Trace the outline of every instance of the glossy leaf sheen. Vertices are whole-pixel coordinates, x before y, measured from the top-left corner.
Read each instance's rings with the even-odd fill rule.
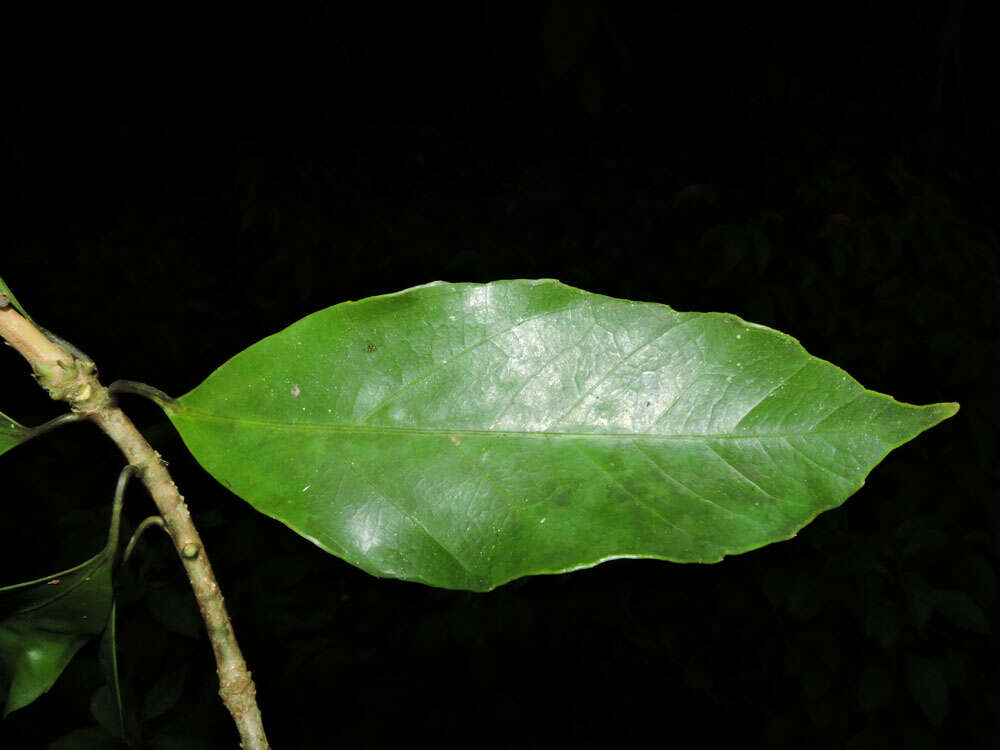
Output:
[[[5,708],[5,715],[32,702],[49,689],[79,649],[91,638],[101,633],[106,625],[111,605],[111,573],[110,556],[102,552],[87,562],[70,570],[34,581],[0,589],[0,668],[5,668],[12,680]]]
[[[438,283],[323,309],[234,356],[192,392],[163,406],[197,460],[232,491],[323,548],[375,575],[397,577],[449,588],[486,590],[523,575],[569,571],[619,557],[647,557],[683,562],[711,562],[791,537],[819,513],[844,502],[889,451],[956,412],[958,404],[908,405],[865,389],[844,371],[810,355],[792,337],[723,313],[681,313],[659,304],[631,302],[588,293],[551,280],[517,280],[482,285]]]

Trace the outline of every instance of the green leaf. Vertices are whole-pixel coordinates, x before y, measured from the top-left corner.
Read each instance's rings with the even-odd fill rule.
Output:
[[[2,413],[0,413],[0,455],[22,442],[30,437],[31,430],[11,419]]]
[[[106,625],[111,605],[111,555],[103,552],[74,568],[45,578],[0,589],[0,668],[5,668],[12,681],[5,708],[5,715],[32,702],[51,687],[76,653],[89,639],[101,633]]]
[[[0,280],[0,294],[4,295],[11,306],[12,306],[24,317],[29,320],[31,320],[31,318],[17,300],[13,293],[5,283],[1,277]]]
[[[31,431],[0,412],[0,455],[29,437]],[[7,302],[26,318],[30,320],[30,317],[19,303],[13,293],[7,286],[1,277],[0,280],[0,293],[5,297]]]
[[[794,338],[728,314],[676,312],[665,305],[633,302],[591,294],[551,280],[514,280],[481,285],[439,282],[321,310],[234,356],[191,393],[161,404],[198,461],[232,491],[320,546],[375,575],[396,577],[448,588],[487,590],[523,575],[569,571],[623,556],[707,563],[792,537],[821,512],[839,505],[863,485],[867,473],[893,449],[958,411],[958,404],[908,405],[865,389],[839,367],[809,355]]]
[[[112,568],[117,547],[121,500],[116,497],[108,540],[104,548],[91,559],[71,569],[32,581],[0,588],[0,667],[10,680],[4,715],[31,703],[51,687],[73,657],[86,642],[105,631],[113,603]]]

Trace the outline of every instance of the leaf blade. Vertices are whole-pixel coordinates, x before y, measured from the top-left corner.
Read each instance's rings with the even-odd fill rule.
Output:
[[[10,305],[16,309],[22,316],[31,321],[31,318],[24,309],[1,277],[0,278],[0,294],[3,294],[7,299]]]
[[[29,438],[31,433],[30,429],[18,423],[0,412],[0,456],[4,453]]]
[[[957,405],[910,406],[864,389],[838,367],[811,356],[791,337],[723,313],[679,313],[666,306],[601,297],[549,280],[477,284],[436,283],[323,309],[236,355],[198,387],[164,408],[197,460],[237,494],[324,548],[369,572],[454,588],[486,590],[523,575],[569,571],[621,556],[707,562],[789,538],[821,512],[842,503],[889,451],[957,411]]]
[[[5,668],[11,680],[4,711],[4,716],[27,705],[49,690],[80,648],[103,631],[111,606],[111,573],[110,554],[106,549],[78,567],[40,579],[0,589],[3,607],[0,611],[0,668]]]
[[[102,633],[111,619],[110,641],[113,646],[113,566],[117,549],[122,497],[118,492],[113,503],[108,538],[103,548],[96,555],[73,568],[37,579],[0,588],[0,670],[6,672],[9,682],[3,716],[27,705],[49,690],[78,651],[89,640]]]

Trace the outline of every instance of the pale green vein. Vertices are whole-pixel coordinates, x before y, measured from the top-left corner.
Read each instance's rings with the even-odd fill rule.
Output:
[[[595,319],[589,328],[575,341],[554,354],[526,378],[525,382],[512,394],[508,402],[493,421],[495,426],[512,406],[517,398],[538,375],[561,356],[575,347],[592,331],[597,324]]]
[[[561,422],[579,406],[590,395],[605,382],[626,362],[639,353],[643,351],[668,334],[691,322],[696,321],[696,318],[692,317],[682,322],[675,322],[648,341],[640,345],[613,365],[602,377],[583,393],[555,422]]]
[[[470,458],[460,444],[444,448],[444,450],[457,450],[462,458],[485,478],[487,482],[499,492],[506,500],[512,512],[524,518],[524,512],[517,500],[501,485],[477,462]]]
[[[565,311],[568,307],[563,307],[547,311],[517,321],[495,333],[474,343],[438,365],[431,368],[395,390],[360,418],[366,420],[390,402],[397,398],[405,391],[430,377],[447,366],[481,346],[527,322]]]
[[[746,419],[752,413],[773,394],[803,370],[809,363],[811,359],[809,355],[803,352],[805,359],[800,367],[785,377],[759,399],[760,400],[746,411],[736,425],[737,429]]]
[[[706,445],[710,451],[723,461],[736,475],[770,499],[777,500],[781,500],[765,490],[744,474],[740,470],[713,447],[710,441],[706,441]]]
[[[675,524],[665,516],[655,507],[632,492],[620,482],[599,462],[591,456],[578,445],[575,445],[581,454],[582,454],[605,474],[613,483],[619,487],[635,501],[639,506],[644,508],[662,521],[667,525],[696,542],[703,543],[711,543],[710,540],[706,540],[698,537],[685,529]]]
[[[694,497],[736,518],[740,518],[751,523],[761,529],[766,531],[765,527],[757,520],[749,516],[734,511],[710,500],[678,480],[661,467],[649,454],[633,441],[634,446],[659,472],[663,476],[671,482],[681,488]]]
[[[269,421],[217,415],[195,410],[189,407],[182,407],[173,411],[173,418],[195,421],[201,420],[233,423],[250,427],[262,427],[280,430],[294,430],[354,434],[390,434],[444,437],[452,436],[493,437],[500,439],[505,437],[553,439],[626,440],[632,439],[651,440],[751,440],[843,434],[855,434],[850,430],[841,430],[820,432],[809,430],[780,433],[742,434],[716,433],[666,434],[625,432],[617,433],[596,433],[475,429],[446,427],[434,428],[421,428],[390,426],[270,422]]]
[[[460,558],[443,544],[426,526],[393,502],[387,494],[379,489],[355,464],[337,452],[337,456],[344,465],[357,476],[401,516],[407,519],[414,527],[422,530],[426,536],[451,558],[474,580],[479,581],[479,576],[471,571]]]
[[[803,451],[795,446],[788,438],[788,436],[782,436],[781,438],[795,453],[799,455],[807,461],[821,470],[853,486],[855,485],[855,481],[836,472],[822,465]]]

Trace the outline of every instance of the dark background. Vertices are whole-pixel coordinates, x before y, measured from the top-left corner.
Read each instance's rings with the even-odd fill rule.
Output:
[[[480,1],[254,17],[189,16],[34,19],[8,27],[14,41],[37,34],[11,57],[2,126],[7,203],[0,273],[37,320],[93,356],[106,383],[128,377],[180,396],[235,352],[320,307],[428,282],[550,276],[592,291],[690,310],[724,310],[789,333],[872,388],[910,402],[961,401],[960,414],[892,454],[843,507],[823,515],[795,539],[710,566],[620,560],[570,575],[522,579],[483,596],[370,578],[252,510],[200,470],[157,408],[136,397],[122,397],[127,411],[167,460],[205,538],[258,689],[259,701],[274,748],[390,747],[402,741],[487,747],[739,741],[741,747],[915,748],[998,746],[1000,693],[996,656],[998,508],[995,493],[998,252],[994,29],[981,4],[958,1],[783,7],[707,3],[658,11],[598,0],[517,4]],[[123,575],[118,627],[122,665],[147,748],[236,747],[235,733],[215,693],[214,665],[183,575],[166,540],[153,533]],[[113,445],[83,424],[19,447],[2,461],[0,584],[53,572],[87,558],[101,546],[120,459]],[[94,723],[89,696],[103,683],[94,648],[84,649],[48,695],[0,723],[0,740],[34,748]],[[0,351],[3,412],[31,426],[58,414],[12,349]],[[136,487],[126,499],[128,531],[155,507]]]

